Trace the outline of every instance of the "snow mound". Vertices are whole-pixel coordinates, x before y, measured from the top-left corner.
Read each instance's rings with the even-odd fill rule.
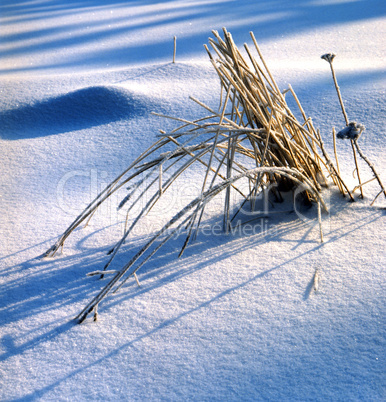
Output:
[[[0,112],[1,129],[1,137],[5,139],[15,139],[37,137],[80,130],[120,120],[126,120],[145,115],[150,112],[154,101],[127,89],[115,86],[91,86],[67,93],[22,105],[17,108]]]

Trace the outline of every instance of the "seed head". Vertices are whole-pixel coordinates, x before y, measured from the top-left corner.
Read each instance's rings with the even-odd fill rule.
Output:
[[[321,56],[321,58],[325,60],[331,64],[336,55],[332,53],[327,53]]]

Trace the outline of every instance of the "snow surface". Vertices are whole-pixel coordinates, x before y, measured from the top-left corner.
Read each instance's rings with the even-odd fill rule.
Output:
[[[323,218],[325,243],[321,246],[314,223],[293,213],[278,213],[244,226],[243,233],[200,235],[180,259],[176,259],[181,241],[172,241],[139,272],[140,289],[133,282],[101,304],[99,321],[76,325],[72,319],[105,283],[84,274],[104,267],[106,252],[121,235],[124,216],[115,209],[120,199],[112,199],[98,212],[87,228],[75,232],[68,240],[61,255],[52,259],[39,259],[91,199],[155,139],[159,129],[172,129],[176,124],[150,115],[151,110],[192,119],[206,113],[187,98],[191,95],[214,107],[218,106],[219,84],[203,48],[212,29],[228,28],[238,45],[251,42],[248,32],[253,30],[270,68],[283,90],[291,82],[305,109],[320,129],[331,152],[331,126],[341,129],[344,124],[327,63],[319,58],[328,51],[338,54],[334,62],[349,118],[367,126],[360,143],[385,180],[385,4],[382,0],[206,1],[200,0],[150,1],[0,0],[0,149],[0,234],[0,400],[21,400],[201,400],[341,400],[380,401],[385,399],[385,201],[380,197],[372,208],[369,204],[379,188],[372,182],[365,190],[366,199],[349,204],[332,189],[325,194],[331,213]],[[194,171],[150,214],[114,262],[122,265],[136,248],[173,208],[179,208],[200,184],[200,171]],[[349,143],[339,142],[340,167],[351,188],[356,185]],[[221,214],[215,204],[209,212],[207,227],[213,229]],[[177,63],[172,65],[173,35],[177,35]],[[321,275],[318,292],[312,290],[315,270]],[[371,178],[371,172],[361,163],[363,180]]]

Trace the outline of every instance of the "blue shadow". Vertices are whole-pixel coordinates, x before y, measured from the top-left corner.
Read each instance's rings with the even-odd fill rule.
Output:
[[[116,87],[94,86],[81,89],[62,95],[17,108],[0,112],[0,137],[7,140],[49,135],[80,130],[124,119],[131,119],[148,113],[153,101],[138,96],[125,89]]]

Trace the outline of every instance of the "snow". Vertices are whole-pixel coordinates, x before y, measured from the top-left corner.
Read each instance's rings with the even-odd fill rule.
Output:
[[[105,282],[85,274],[104,268],[107,250],[120,238],[125,214],[115,209],[122,198],[114,198],[101,208],[87,227],[74,233],[67,241],[62,254],[52,259],[39,259],[89,202],[155,140],[159,129],[172,129],[176,123],[150,115],[152,111],[192,119],[207,113],[187,98],[191,95],[216,109],[220,86],[203,47],[212,31],[226,26],[239,46],[250,42],[248,31],[253,31],[269,66],[283,90],[290,82],[307,112],[321,132],[332,155],[331,130],[345,128],[328,64],[319,57],[326,52],[337,53],[334,64],[349,118],[367,127],[359,143],[386,183],[385,134],[385,43],[385,6],[381,0],[212,1],[142,1],[2,0],[0,4],[0,128],[1,163],[0,168],[0,400],[22,400],[273,400],[353,400],[380,401],[385,399],[385,253],[384,198],[369,206],[378,189],[375,181],[364,188],[366,198],[350,204],[332,189],[324,193],[331,212],[323,217],[325,243],[320,244],[312,214],[275,213],[242,227],[231,236],[215,230],[221,211],[216,203],[210,208],[206,229],[178,260],[181,239],[171,241],[138,274],[141,288],[134,281],[100,305],[98,321],[78,325],[72,320]],[[200,187],[200,170],[194,170],[150,213],[116,258],[117,266],[124,264],[167,214],[179,210]],[[351,189],[356,185],[350,143],[339,141],[340,168]],[[172,64],[173,36],[177,35],[177,64]],[[363,181],[372,177],[370,170],[361,162]],[[318,291],[312,290],[315,270],[320,274]]]

